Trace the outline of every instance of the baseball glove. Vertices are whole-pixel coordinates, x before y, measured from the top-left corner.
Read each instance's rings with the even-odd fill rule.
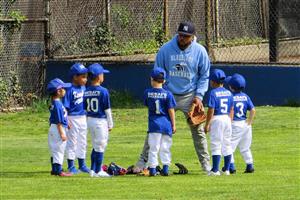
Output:
[[[190,112],[188,114],[189,118],[188,116],[188,122],[193,125],[196,126],[205,122],[206,120],[206,116],[204,110],[199,112],[199,106],[196,106],[196,104],[192,104],[192,106]]]
[[[179,163],[175,163],[175,164],[179,169],[179,171],[178,172],[174,172],[174,174],[183,174],[181,175],[185,174],[188,174],[188,170],[184,165]]]

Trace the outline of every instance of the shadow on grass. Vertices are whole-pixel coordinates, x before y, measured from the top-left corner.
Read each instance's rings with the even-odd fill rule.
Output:
[[[3,178],[27,178],[39,176],[44,175],[50,175],[50,171],[31,171],[23,172],[17,171],[19,172],[0,172],[0,176],[1,180]]]

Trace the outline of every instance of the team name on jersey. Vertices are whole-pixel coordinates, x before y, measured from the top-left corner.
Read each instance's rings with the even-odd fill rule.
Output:
[[[87,97],[100,96],[100,93],[102,92],[98,91],[87,91],[83,94]]]
[[[229,91],[218,91],[214,94],[216,94],[216,97],[220,97],[231,96],[231,92]]]
[[[152,92],[148,92],[148,98],[162,99],[166,99],[167,97],[167,93],[162,93]]]
[[[193,57],[191,56],[186,56],[182,54],[178,54],[174,55],[171,55],[171,61],[174,62],[182,61],[185,62],[191,62],[193,61]]]
[[[188,72],[184,71],[169,71],[169,76],[173,76],[187,78],[189,79],[191,76],[192,75]]]
[[[73,95],[74,99],[76,99],[74,103],[75,105],[79,104],[83,102],[83,98],[84,92],[83,91],[79,92],[73,91]]]
[[[234,96],[233,99],[235,101],[247,101],[248,100],[246,96]]]

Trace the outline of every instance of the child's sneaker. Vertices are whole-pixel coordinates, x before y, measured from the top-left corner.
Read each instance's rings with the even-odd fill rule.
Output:
[[[247,169],[243,172],[246,173],[254,173],[254,168],[250,168],[252,169]]]
[[[95,175],[97,174],[92,170],[90,170],[89,175],[90,173],[90,177],[97,177]]]
[[[80,171],[84,173],[90,173],[90,169],[86,166],[84,165],[80,168],[79,169]]]
[[[68,168],[68,172],[72,173],[73,174],[78,174],[79,173],[75,166],[70,167],[72,168]]]
[[[230,175],[230,173],[231,175],[230,170],[225,170],[224,166],[222,169],[222,174],[225,175]]]
[[[59,174],[58,175],[58,176],[65,177],[69,177],[73,175],[72,173],[68,172],[63,172],[63,171]]]
[[[99,171],[96,175],[96,177],[105,177],[103,178],[111,177],[111,174],[110,176],[107,172],[100,170],[102,171]]]
[[[208,176],[220,176],[220,174],[221,176],[220,171],[215,172],[211,171],[208,173]]]

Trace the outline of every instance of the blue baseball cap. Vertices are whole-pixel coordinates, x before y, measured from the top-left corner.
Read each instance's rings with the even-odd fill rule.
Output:
[[[177,32],[179,34],[185,35],[189,35],[190,36],[195,34],[195,27],[193,23],[189,22],[181,22],[179,25]]]
[[[159,67],[157,67],[153,69],[151,73],[151,77],[154,79],[166,79],[166,73],[164,69]]]
[[[244,77],[240,74],[237,73],[231,76],[231,77],[226,79],[227,84],[235,89],[244,89],[246,86],[246,82]]]
[[[70,76],[78,75],[85,74],[89,71],[88,70],[83,64],[79,63],[76,63],[72,65],[70,69],[70,73],[69,71]]]
[[[218,83],[223,83],[225,80],[226,76],[223,70],[218,69],[214,69],[211,73],[209,79]]]
[[[52,80],[48,83],[47,88],[47,92],[51,93],[49,94],[56,92],[58,89],[71,87],[71,83],[64,83],[61,79],[57,78],[56,78]]]
[[[105,69],[104,69],[102,65],[98,63],[95,63],[93,64],[88,67],[88,73],[90,74],[94,77],[104,73],[110,73],[110,71]]]

